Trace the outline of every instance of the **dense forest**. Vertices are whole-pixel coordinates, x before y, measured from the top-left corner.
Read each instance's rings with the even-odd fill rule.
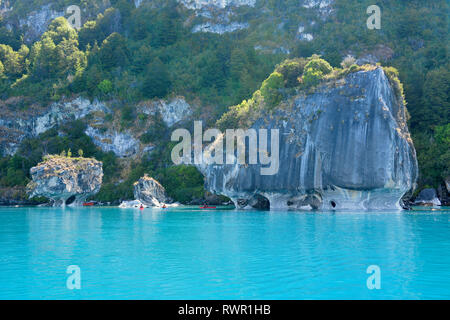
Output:
[[[12,27],[10,22],[26,17],[29,12],[51,2],[43,0],[25,1],[8,1],[14,9],[7,19],[0,20],[0,100],[21,96],[20,110],[27,110],[31,102],[46,105],[64,98],[79,95],[93,99],[116,102],[115,115],[123,129],[135,125],[140,116],[135,107],[140,101],[181,95],[189,101],[198,101],[200,114],[203,107],[209,114],[209,125],[214,125],[231,106],[237,106],[252,95],[265,81],[276,82],[272,72],[286,59],[294,61],[314,55],[328,61],[330,68],[339,68],[347,56],[361,57],[374,54],[382,65],[395,67],[402,83],[410,117],[409,125],[418,155],[420,170],[420,189],[429,186],[436,187],[449,175],[450,151],[450,62],[448,58],[448,4],[446,0],[377,1],[383,13],[381,30],[368,30],[366,9],[374,1],[334,0],[329,17],[316,16],[293,0],[257,0],[255,8],[245,6],[234,9],[235,19],[248,23],[248,28],[224,34],[192,32],[192,25],[203,20],[175,0],[145,2],[136,8],[134,1],[114,0],[99,14],[102,1],[53,1],[56,10],[75,4],[88,16],[79,30],[72,28],[64,17],[55,18],[39,38],[30,40],[25,36],[26,28]],[[100,150],[85,133],[85,124],[80,120],[51,129],[35,138],[25,140],[16,155],[0,157],[0,189],[22,187],[29,181],[29,168],[40,161],[45,153],[79,152],[103,161],[105,175],[103,188],[95,199],[104,201],[132,198],[132,183],[146,172],[161,182],[175,199],[186,202],[203,194],[203,179],[196,169],[184,166],[172,167],[169,160],[169,132],[161,123],[141,138],[156,143],[151,159],[134,159],[127,165],[113,153]],[[298,40],[298,26],[303,24],[314,37],[311,41]],[[276,96],[272,104],[279,103]],[[261,50],[261,46],[272,49]]]

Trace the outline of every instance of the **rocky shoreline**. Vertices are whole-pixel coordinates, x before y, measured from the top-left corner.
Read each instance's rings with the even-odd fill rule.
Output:
[[[155,198],[156,201],[159,201],[159,205],[151,205],[145,200],[139,200],[149,196],[151,200],[156,195],[161,194],[161,189],[153,194],[154,187],[149,188],[145,187],[148,181],[154,181],[158,186],[159,182],[148,176],[144,176],[134,184],[140,187],[135,189],[135,200],[119,201],[112,203],[108,203],[94,202],[96,207],[117,207],[128,208],[139,207],[141,203],[146,207],[150,207],[159,206],[167,201],[166,206],[171,206],[184,207],[204,205],[213,206],[233,206],[233,203],[226,201],[226,198],[212,194],[208,194],[203,198],[194,199],[188,203],[175,203],[166,195],[162,198]],[[446,186],[445,182],[437,189],[429,188],[421,190],[416,197],[402,199],[404,209],[410,209],[413,207],[450,207],[450,191]],[[0,189],[0,207],[33,207],[52,206],[53,202],[49,199],[43,198],[28,198],[25,188],[17,187],[12,188],[4,188]],[[260,207],[259,209],[264,209],[264,207]]]
[[[53,206],[52,201],[44,198],[34,199],[30,199],[23,196],[24,189],[14,188],[10,188],[6,191],[4,188],[0,190],[0,207],[49,207]],[[409,210],[414,207],[432,207],[436,208],[441,207],[450,207],[450,191],[442,191],[431,188],[432,191],[426,191],[426,193],[433,193],[438,196],[436,198],[426,199],[419,197],[420,193],[417,197],[409,199],[403,199],[403,209]],[[232,202],[225,201],[222,197],[215,195],[210,195],[202,199],[195,199],[185,204],[176,204],[177,207],[185,207],[205,205],[212,206],[235,206]],[[126,203],[121,208],[135,208],[140,206],[141,202],[138,200],[130,200],[126,201],[117,201],[113,203],[107,203],[95,202],[94,207],[120,207],[122,203]],[[143,205],[147,208],[152,206]],[[431,189],[428,189],[423,189],[422,191]],[[18,192],[20,195],[16,196]],[[263,207],[258,209],[264,209]]]

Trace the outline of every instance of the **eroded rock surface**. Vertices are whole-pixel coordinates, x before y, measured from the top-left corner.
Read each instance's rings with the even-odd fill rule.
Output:
[[[415,204],[417,205],[434,206],[440,206],[441,204],[436,191],[434,188],[429,188],[421,191],[415,200]]]
[[[88,126],[85,132],[89,137],[91,137],[94,144],[101,148],[103,151],[107,152],[111,151],[115,153],[118,157],[122,157],[122,158],[135,156],[139,152],[140,146],[139,142],[131,133],[126,131],[122,132],[119,132],[113,129],[108,130],[105,132],[103,132],[98,129]]]
[[[193,109],[186,101],[183,97],[176,97],[171,99],[165,100],[156,100],[149,103],[145,103],[139,106],[138,105],[138,110],[143,113],[149,115],[154,115],[157,113],[161,114],[162,119],[166,125],[169,128],[180,122],[185,120],[192,115]]]
[[[45,161],[30,169],[32,180],[27,187],[27,192],[30,197],[39,196],[47,197],[53,201],[54,206],[64,206],[69,198],[74,198],[72,205],[76,206],[81,204],[89,197],[99,192],[102,182],[103,174],[102,163],[94,159],[82,158],[72,158],[56,156],[48,156]]]
[[[165,204],[173,202],[173,200],[168,196],[164,187],[157,181],[151,177],[150,178],[147,174],[134,184],[134,195],[135,199],[140,201],[143,204],[147,206],[155,206],[159,207]]]
[[[405,193],[415,188],[418,170],[415,150],[407,128],[405,110],[402,98],[397,96],[382,68],[376,68],[375,70],[352,73],[342,79],[321,85],[311,94],[302,94],[289,98],[286,106],[279,109],[271,116],[262,116],[253,124],[252,128],[279,129],[279,170],[274,176],[261,176],[261,165],[201,165],[200,169],[206,177],[208,191],[227,196],[240,208],[251,207],[253,203],[264,205],[268,201],[271,208],[285,209],[289,208],[340,209],[401,209],[399,202]]]
[[[253,7],[255,5],[256,1],[257,0],[177,0],[178,2],[183,4],[185,6],[190,9],[201,9],[209,7],[221,8],[221,9],[225,8],[229,6],[233,6],[237,7],[242,6],[249,6]]]
[[[28,105],[26,109],[20,107],[21,102],[19,98],[11,98],[6,101],[0,101],[0,155],[11,155],[15,154],[21,142],[27,138],[35,137],[60,124],[70,121],[84,118],[90,114],[97,112],[105,113],[111,113],[104,103],[95,100],[92,102],[84,98],[79,97],[72,100],[62,101],[52,104],[48,107],[43,107],[36,105]]]

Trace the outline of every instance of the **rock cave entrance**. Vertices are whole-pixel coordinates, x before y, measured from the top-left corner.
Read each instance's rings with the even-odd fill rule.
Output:
[[[270,203],[269,199],[259,194],[257,194],[250,200],[249,205],[255,209],[260,210],[270,210]]]
[[[74,195],[70,197],[66,200],[65,204],[68,205],[69,205],[75,202],[76,198],[76,196]]]

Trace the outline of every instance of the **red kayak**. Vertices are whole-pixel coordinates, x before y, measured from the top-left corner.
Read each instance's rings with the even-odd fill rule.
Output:
[[[216,209],[216,207],[204,206],[202,207],[199,208],[201,209]]]
[[[83,203],[83,206],[93,206],[96,204],[93,202],[87,202]]]

